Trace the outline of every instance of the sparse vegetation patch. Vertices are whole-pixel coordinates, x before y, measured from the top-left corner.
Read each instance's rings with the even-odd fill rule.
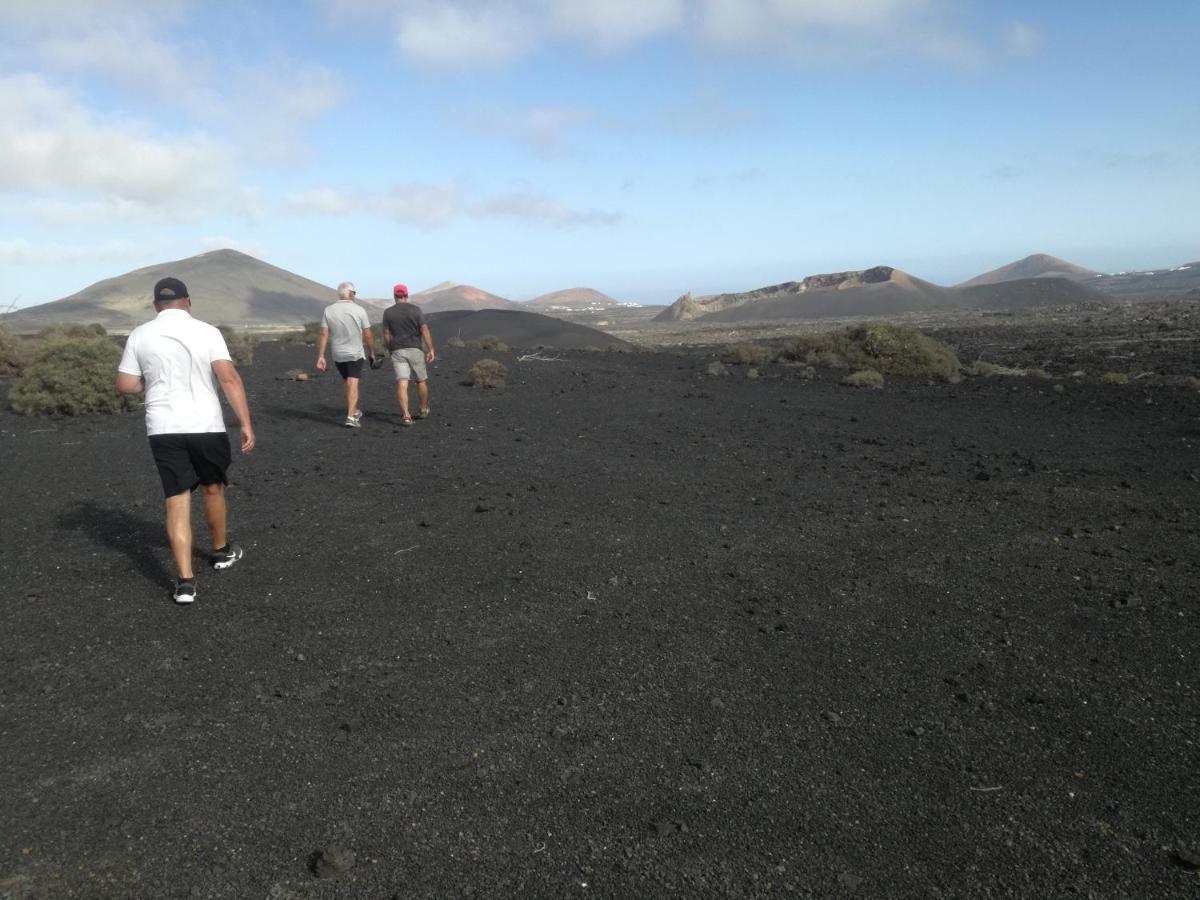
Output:
[[[502,352],[509,349],[507,345],[497,336],[493,335],[488,335],[480,338],[478,344],[480,349],[498,352]]]
[[[1106,372],[1101,377],[1101,382],[1110,385],[1125,385],[1129,383],[1130,377],[1127,373],[1121,372]]]
[[[755,343],[741,342],[727,349],[721,356],[721,361],[728,364],[758,366],[764,365],[772,360],[773,354],[769,348]]]
[[[288,344],[295,343],[311,346],[317,346],[322,325],[322,322],[308,322],[303,325],[302,330],[285,332],[279,336],[278,340],[282,343]]]
[[[842,384],[853,387],[879,389],[883,388],[884,382],[884,378],[882,374],[877,371],[870,369],[866,369],[851,373],[842,379]]]
[[[258,336],[243,332],[237,332],[229,325],[219,325],[218,329],[224,338],[234,364],[239,368],[248,366],[253,363],[254,355],[260,340]]]
[[[0,324],[0,377],[8,377],[19,375],[25,364],[28,354],[28,347],[18,338],[11,333],[6,326]]]
[[[814,366],[860,370],[869,369],[881,374],[937,378],[952,382],[960,379],[961,365],[953,350],[910,326],[883,324],[872,324],[790,339],[785,345],[784,354],[789,359]]]
[[[507,375],[507,368],[497,360],[484,358],[478,361],[470,368],[469,373],[472,386],[483,388],[501,388],[505,386]]]
[[[93,329],[80,332],[71,330],[73,326],[50,328],[51,336],[39,342],[31,360],[12,389],[10,400],[13,411],[21,415],[60,415],[111,414],[133,408],[141,402],[133,397],[116,394],[114,382],[122,350],[110,337]]]

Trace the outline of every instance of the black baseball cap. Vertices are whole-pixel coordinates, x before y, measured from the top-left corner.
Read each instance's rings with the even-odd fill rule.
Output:
[[[166,277],[156,283],[154,289],[154,303],[169,303],[189,297],[188,289],[182,281],[173,277]]]

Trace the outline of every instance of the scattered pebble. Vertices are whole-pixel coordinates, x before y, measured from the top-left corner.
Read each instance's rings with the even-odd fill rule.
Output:
[[[334,878],[353,867],[356,861],[356,856],[353,850],[337,845],[330,845],[317,852],[314,856],[311,869],[317,878],[328,879]]]

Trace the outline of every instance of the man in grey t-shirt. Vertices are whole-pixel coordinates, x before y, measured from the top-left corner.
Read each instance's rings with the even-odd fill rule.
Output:
[[[327,367],[325,352],[332,338],[331,354],[336,368],[343,379],[343,388],[347,406],[345,426],[351,428],[361,427],[362,410],[358,408],[359,384],[365,359],[374,357],[373,339],[368,318],[364,310],[354,302],[356,293],[353,283],[343,282],[337,288],[339,301],[327,307],[324,312],[318,347],[317,370],[324,372]]]

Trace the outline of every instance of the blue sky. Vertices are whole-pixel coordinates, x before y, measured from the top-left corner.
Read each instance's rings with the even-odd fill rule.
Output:
[[[585,285],[634,302],[671,302],[679,293],[747,289],[817,273],[888,264],[940,283],[954,283],[1032,252],[1047,252],[1104,272],[1167,266],[1200,259],[1200,5],[1191,0],[1110,3],[937,0],[305,0],[254,3],[175,0],[4,0],[0,5],[0,305],[43,303],[127,270],[228,245],[329,285],[352,279],[366,296],[384,296],[399,279],[418,289],[446,280],[467,282],[514,299]]]

